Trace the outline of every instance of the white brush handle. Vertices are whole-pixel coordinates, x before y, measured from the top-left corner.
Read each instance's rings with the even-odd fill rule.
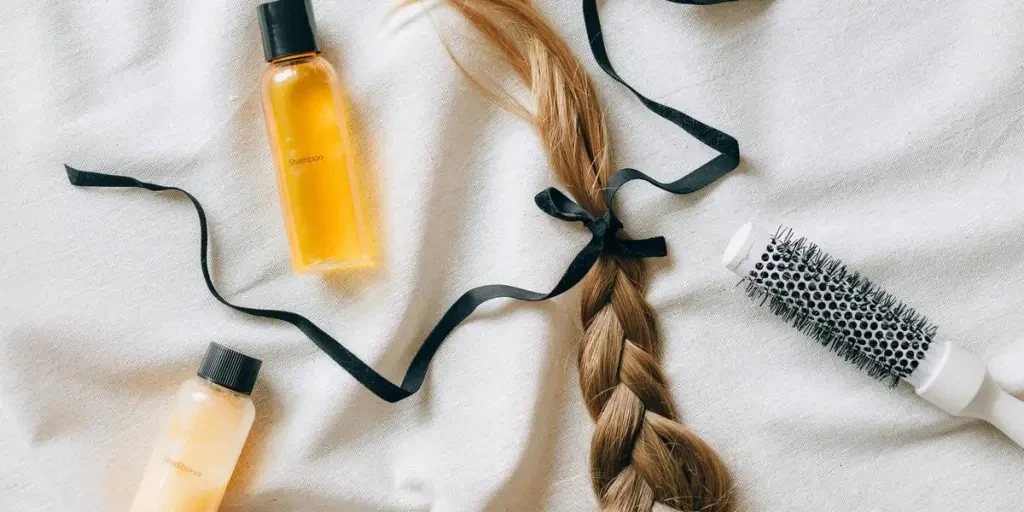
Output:
[[[990,390],[987,394],[991,399],[985,401],[985,407],[977,414],[971,412],[971,416],[986,420],[995,426],[1021,447],[1024,447],[1024,403],[1000,388],[990,376],[986,380],[986,387]]]
[[[953,345],[937,342],[933,348],[938,350],[935,361],[929,361],[930,373],[916,388],[918,394],[930,402],[952,415],[978,418],[990,422],[1020,446],[1024,448],[1024,402],[1014,397],[1001,388],[991,376],[982,360],[970,353]],[[928,358],[934,357],[930,350]]]

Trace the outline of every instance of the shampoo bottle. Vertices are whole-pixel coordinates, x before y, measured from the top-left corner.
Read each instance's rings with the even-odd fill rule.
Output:
[[[211,342],[196,377],[188,380],[180,387],[171,417],[152,455],[132,504],[131,512],[216,512],[219,506],[254,420],[255,410],[249,396],[261,365],[260,361]]]
[[[336,71],[321,54],[315,36],[315,22],[309,0],[278,0],[258,5],[264,52],[268,65],[263,73],[260,84],[263,110],[271,152],[277,171],[277,182],[294,272],[303,273],[373,266],[373,259],[367,238],[363,208],[360,204],[356,170],[345,115],[345,101]]]

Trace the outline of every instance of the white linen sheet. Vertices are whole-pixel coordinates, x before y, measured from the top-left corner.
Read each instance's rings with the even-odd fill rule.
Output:
[[[227,296],[241,304],[285,308],[308,315],[392,380],[399,380],[419,342],[453,299],[471,286],[499,282],[540,290],[550,288],[587,237],[582,227],[552,220],[533,207],[532,195],[555,183],[532,128],[475,93],[444,51],[438,27],[468,69],[487,73],[526,97],[452,10],[386,18],[396,0],[315,1],[321,44],[348,86],[383,265],[371,274],[295,277],[290,270],[256,84],[263,65],[255,2],[162,0],[82,2],[0,0],[0,135],[4,152],[0,172],[0,509],[16,511],[126,511],[177,384],[193,373],[209,341],[221,342],[265,360],[256,394],[257,421],[222,511],[596,511],[586,464],[592,423],[581,402],[575,366],[577,292],[540,305],[487,305],[446,342],[420,395],[393,406],[374,398],[289,325],[247,317],[221,306],[205,291],[197,263],[198,227],[192,207],[178,194],[73,188],[64,177],[62,163],[184,187],[199,197],[211,217],[215,279]],[[620,196],[622,218],[634,236],[666,235],[671,257],[654,263],[649,299],[660,317],[664,365],[685,422],[717,448],[733,470],[743,511],[1019,511],[1024,452],[986,424],[945,416],[903,386],[890,391],[749,301],[718,259],[732,231],[749,219],[786,223],[888,288],[940,324],[942,336],[981,355],[1008,390],[1024,392],[1024,175],[1024,22],[1024,4],[1015,0],[885,2],[747,1],[711,7],[681,6],[658,0],[608,1],[601,4],[610,56],[623,75],[647,94],[738,137],[745,160],[741,168],[705,192],[681,198],[635,184]],[[676,178],[710,157],[712,152],[648,111],[598,69],[588,51],[579,1],[537,1],[594,77],[613,132],[616,165],[636,167],[661,179]]]

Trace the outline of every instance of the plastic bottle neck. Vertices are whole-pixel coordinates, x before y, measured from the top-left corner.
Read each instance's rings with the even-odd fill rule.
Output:
[[[274,64],[287,62],[288,61],[296,60],[318,56],[321,53],[318,51],[311,51],[284,56],[271,60],[270,63]]]

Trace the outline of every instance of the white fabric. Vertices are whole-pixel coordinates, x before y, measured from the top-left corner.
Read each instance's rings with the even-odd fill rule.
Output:
[[[586,463],[592,424],[581,402],[575,367],[577,293],[543,305],[489,305],[456,332],[440,352],[422,393],[398,405],[386,405],[361,388],[290,326],[236,314],[214,301],[203,287],[197,261],[198,229],[191,206],[178,195],[74,189],[66,182],[62,162],[182,186],[200,197],[211,215],[215,276],[226,295],[243,304],[281,307],[305,313],[396,381],[421,339],[454,298],[469,287],[494,281],[547,290],[588,236],[580,226],[554,221],[533,208],[532,195],[555,182],[531,128],[474,93],[449,59],[430,19],[408,13],[384,22],[393,1],[315,1],[322,44],[348,84],[384,263],[375,274],[316,277],[291,276],[256,86],[263,65],[254,1],[143,1],[77,2],[1,0],[2,198],[0,208],[0,494],[8,511],[125,511],[177,384],[193,372],[208,342],[223,342],[265,360],[256,399],[259,415],[223,511],[414,511],[595,510]],[[1007,389],[1024,392],[1024,353],[1019,322],[1024,306],[1024,135],[1023,3],[1015,0],[886,2],[782,1],[696,7],[649,0],[603,2],[611,59],[638,88],[738,137],[745,165],[710,191],[682,199],[635,184],[622,196],[621,209],[630,234],[668,236],[671,258],[655,263],[649,299],[660,316],[665,368],[686,423],[720,451],[735,474],[742,510],[1017,510],[1023,452],[986,424],[947,417],[902,386],[892,392],[750,303],[718,260],[731,232],[750,217],[790,224],[935,319],[945,337],[983,356]],[[540,5],[595,77],[612,128],[618,165],[637,167],[663,179],[680,176],[712,153],[641,107],[627,91],[599,73],[587,49],[579,1],[545,0]],[[454,13],[435,12],[468,69],[503,73]]]

